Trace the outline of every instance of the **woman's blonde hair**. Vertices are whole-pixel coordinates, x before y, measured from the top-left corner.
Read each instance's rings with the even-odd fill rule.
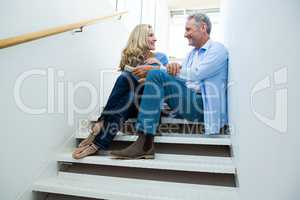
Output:
[[[127,44],[125,48],[122,52],[121,60],[119,66],[120,70],[124,69],[125,65],[127,65],[135,67],[138,65],[144,64],[147,55],[151,57],[153,57],[153,53],[150,52],[149,49],[147,41],[149,34],[152,29],[151,25],[147,24],[140,24],[135,27],[131,33],[128,40]]]

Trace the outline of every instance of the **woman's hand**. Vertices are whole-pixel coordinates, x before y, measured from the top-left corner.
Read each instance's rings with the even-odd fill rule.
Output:
[[[142,78],[137,81],[140,83],[144,83],[146,79],[147,78]]]
[[[132,72],[132,74],[140,78],[145,78],[147,74],[148,71],[154,68],[152,67],[154,66],[146,65],[139,65],[141,66],[136,66]]]

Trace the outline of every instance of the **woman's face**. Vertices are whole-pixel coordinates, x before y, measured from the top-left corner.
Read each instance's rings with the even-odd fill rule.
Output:
[[[150,29],[147,39],[147,42],[149,50],[155,50],[155,44],[157,40],[152,29]]]

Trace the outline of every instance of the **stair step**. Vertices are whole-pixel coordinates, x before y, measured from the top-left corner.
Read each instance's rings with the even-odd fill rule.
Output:
[[[198,122],[189,121],[185,119],[176,118],[168,117],[162,117],[161,119],[161,123],[164,124],[202,124]],[[133,123],[136,122],[136,118],[131,118],[126,121],[127,122]]]
[[[62,153],[58,155],[57,160],[62,162],[90,164],[115,166],[140,168],[155,169],[169,170],[184,171],[197,172],[212,173],[231,174],[235,174],[235,168],[231,157],[221,157],[199,156],[187,155],[165,154],[156,154],[155,159],[151,160],[123,160],[113,159],[109,156],[105,155],[101,155],[89,156],[79,160],[73,159],[71,153]]]
[[[163,136],[156,136],[155,139],[155,143],[162,143],[183,144],[190,144],[209,145],[213,145],[230,146],[231,144],[231,140],[229,135],[191,135],[179,134],[175,133],[173,134],[163,134]],[[138,138],[137,137],[136,135],[126,135],[121,132],[119,132],[114,139],[116,141],[134,141]],[[82,139],[86,138],[89,134],[77,134],[76,137],[78,139]]]
[[[37,181],[33,184],[33,191],[52,193],[76,196],[91,198],[107,199],[112,200],[221,200],[238,200],[236,188],[215,186],[200,185],[194,184],[178,183],[137,179],[129,178],[112,177],[104,176],[90,175],[73,173],[59,172],[58,176],[54,178],[49,178]]]

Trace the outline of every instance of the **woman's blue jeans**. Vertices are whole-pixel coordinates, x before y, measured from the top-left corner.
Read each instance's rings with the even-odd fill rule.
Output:
[[[148,72],[145,84],[139,84],[136,78],[130,72],[123,72],[118,78],[109,97],[108,101],[98,121],[103,120],[104,126],[100,133],[97,136],[94,142],[100,149],[107,150],[116,134],[120,129],[122,125],[128,118],[132,118],[138,116],[136,126],[137,131],[147,134],[155,134],[159,123],[161,112],[162,103],[166,102],[171,109],[176,112],[178,117],[187,119],[191,121],[204,122],[202,96],[201,95],[186,87],[185,82],[175,77],[170,75],[166,72],[158,69],[153,69]]]
[[[110,95],[101,115],[97,121],[103,121],[104,125],[102,129],[95,139],[93,143],[99,147],[99,148],[104,150],[108,149],[113,139],[117,133],[121,128],[123,123],[129,118],[135,118],[138,113],[138,106],[140,101],[140,97],[143,92],[143,85],[138,83],[137,78],[128,72],[124,71],[117,79]]]

